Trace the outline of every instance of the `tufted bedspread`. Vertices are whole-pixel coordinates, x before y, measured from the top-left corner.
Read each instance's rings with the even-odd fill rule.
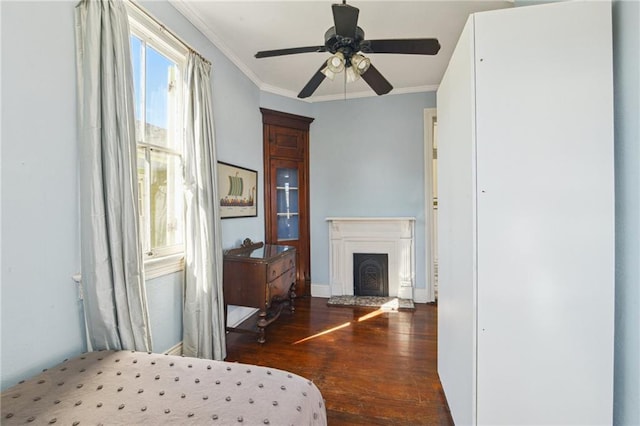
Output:
[[[117,351],[102,351],[87,353],[62,363],[2,392],[0,424],[9,426],[15,424],[108,425],[162,424],[183,425],[207,424],[212,425],[326,425],[326,413],[323,399],[317,387],[309,380],[285,371],[252,365],[139,352]]]

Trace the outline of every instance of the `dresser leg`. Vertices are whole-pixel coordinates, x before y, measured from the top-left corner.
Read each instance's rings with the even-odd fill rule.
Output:
[[[263,310],[261,310],[258,314],[258,318],[257,325],[259,334],[258,337],[258,342],[262,344],[266,342],[265,333],[265,328],[268,324],[267,319],[266,321],[267,312]]]
[[[296,285],[294,281],[291,286],[289,292],[289,305],[290,311],[291,313],[295,312],[295,307],[294,303],[296,296],[295,289]]]

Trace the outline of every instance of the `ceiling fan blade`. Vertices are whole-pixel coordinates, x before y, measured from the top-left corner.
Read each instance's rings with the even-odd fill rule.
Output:
[[[261,58],[279,56],[293,54],[313,52],[326,52],[326,46],[307,46],[309,47],[304,47],[281,49],[276,50],[260,51],[255,54],[255,58]]]
[[[312,95],[326,77],[321,71],[327,65],[324,61],[318,70],[300,92],[298,95],[298,98],[306,98]]]
[[[361,76],[373,90],[379,95],[383,95],[391,91],[394,88],[377,69],[371,64],[366,72]]]
[[[355,39],[358,17],[359,13],[359,9],[346,4],[333,4],[332,7],[335,29],[336,34],[347,38]]]
[[[405,54],[428,55],[433,55],[437,54],[441,47],[438,40],[434,38],[425,38],[423,39],[399,39],[377,40],[369,40],[362,42],[360,46],[363,53],[388,53]]]

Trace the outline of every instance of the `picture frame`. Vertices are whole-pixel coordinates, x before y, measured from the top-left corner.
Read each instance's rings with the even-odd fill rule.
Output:
[[[257,171],[231,164],[219,161],[217,164],[218,192],[220,215],[221,219],[248,217],[257,217]]]

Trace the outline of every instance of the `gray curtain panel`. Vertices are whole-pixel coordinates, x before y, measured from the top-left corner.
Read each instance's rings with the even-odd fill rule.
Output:
[[[186,133],[184,154],[185,172],[185,226],[186,232],[185,255],[185,296],[183,314],[183,355],[220,360],[226,358],[226,348],[222,283],[222,257],[220,216],[217,200],[217,166],[214,137],[212,102],[212,93],[210,81],[211,66],[196,53],[190,52],[188,61],[186,77],[185,125]]]
[[[132,71],[127,13],[122,1],[85,1],[80,2],[76,8],[76,29],[78,117],[78,129],[80,164],[81,263],[82,281],[85,298],[85,312],[90,340],[89,344],[95,349],[151,350],[151,340],[143,272],[143,264],[138,229],[137,173]]]

